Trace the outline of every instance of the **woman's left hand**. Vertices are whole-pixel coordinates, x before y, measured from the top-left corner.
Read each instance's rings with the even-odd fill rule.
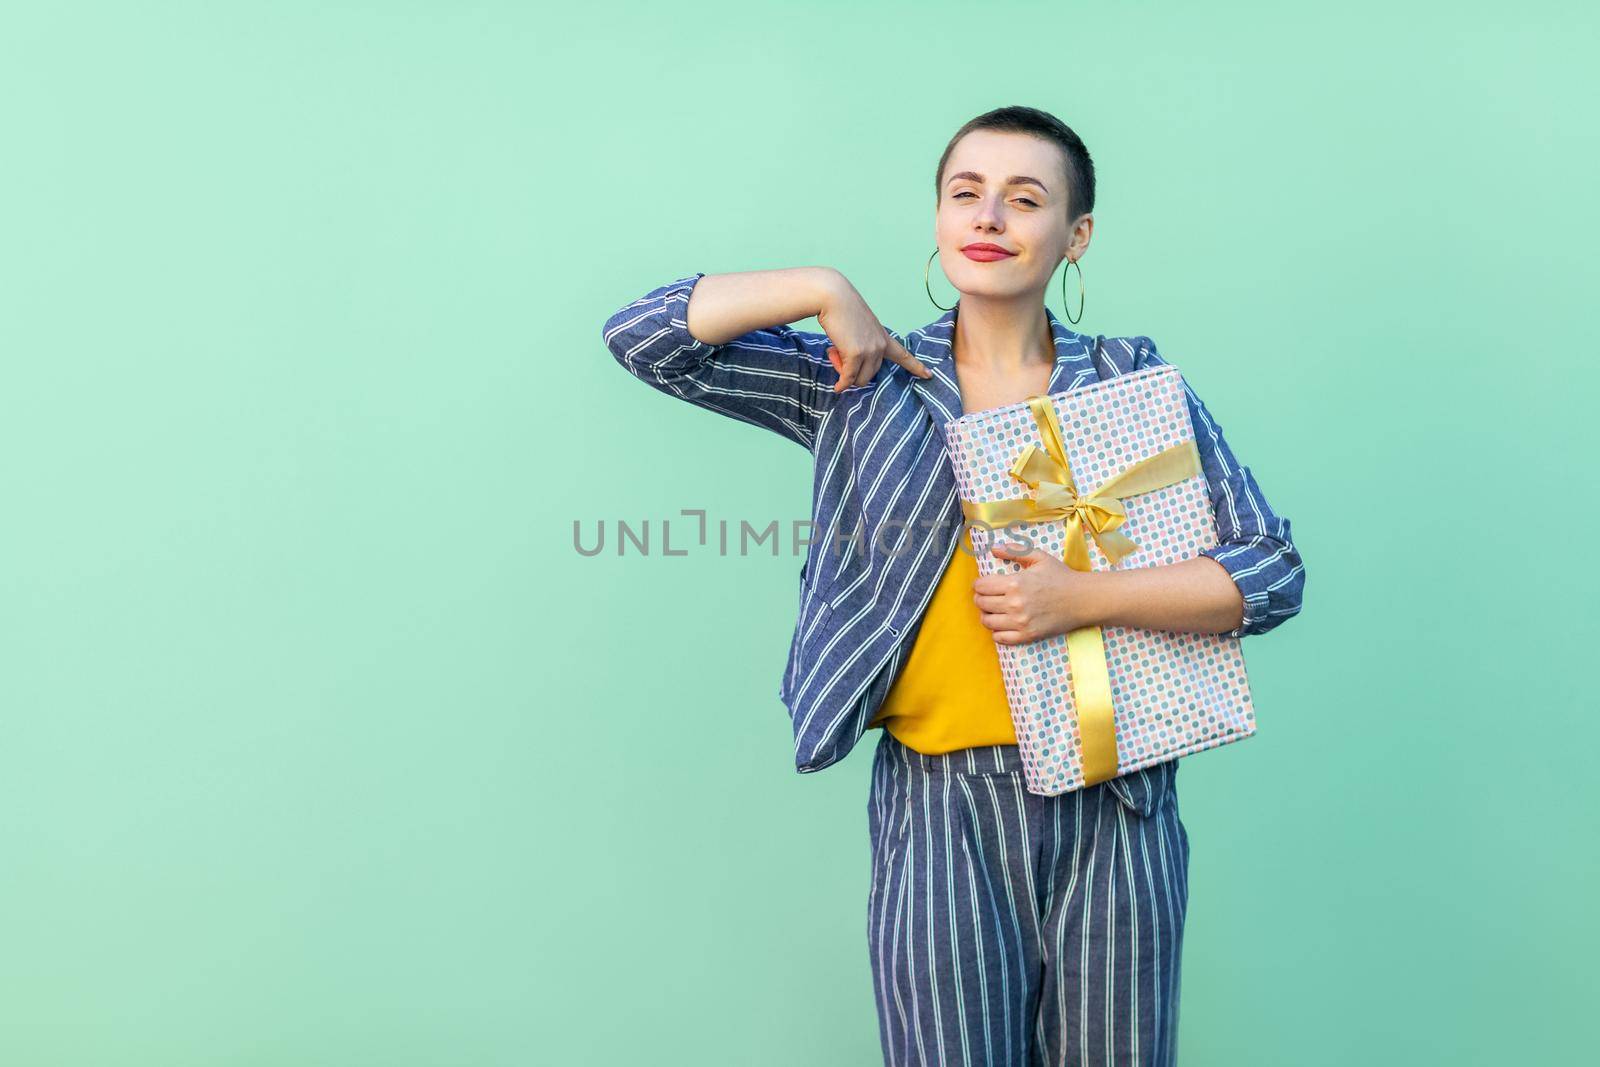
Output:
[[[1019,547],[997,539],[991,550],[996,557],[1020,563],[1023,569],[1017,573],[981,576],[973,583],[974,599],[980,610],[982,624],[991,630],[998,644],[1024,644],[1098,623],[1093,593],[1099,592],[1102,575],[1080,572],[1036,547],[1024,552]]]

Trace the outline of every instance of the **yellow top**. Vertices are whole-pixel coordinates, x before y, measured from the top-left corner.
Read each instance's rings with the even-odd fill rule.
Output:
[[[970,539],[957,547],[928,604],[919,631],[902,670],[869,727],[882,725],[892,736],[914,750],[931,756],[969,747],[1017,743],[992,632],[982,624],[972,587],[979,574]]]

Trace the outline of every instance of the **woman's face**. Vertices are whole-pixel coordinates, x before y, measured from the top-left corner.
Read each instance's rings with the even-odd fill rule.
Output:
[[[1043,293],[1057,267],[1069,256],[1076,260],[1087,247],[1093,216],[1084,215],[1075,226],[1068,216],[1069,187],[1064,156],[1055,144],[1032,135],[979,129],[964,136],[952,151],[945,166],[936,217],[936,236],[940,263],[950,283],[963,294],[997,297],[1019,297]],[[1010,254],[987,253],[971,245],[994,245]]]

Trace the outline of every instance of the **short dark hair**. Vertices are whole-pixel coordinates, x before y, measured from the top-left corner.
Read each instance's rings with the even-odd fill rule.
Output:
[[[994,109],[968,121],[951,138],[939,160],[936,176],[936,204],[942,197],[943,176],[948,159],[956,144],[967,134],[975,130],[1028,133],[1057,144],[1065,157],[1067,174],[1071,185],[1067,200],[1070,221],[1093,211],[1095,198],[1095,178],[1093,161],[1081,138],[1067,125],[1050,113],[1031,107],[1018,105]]]

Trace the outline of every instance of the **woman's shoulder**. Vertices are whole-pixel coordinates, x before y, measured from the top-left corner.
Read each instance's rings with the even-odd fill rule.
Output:
[[[1167,361],[1160,353],[1154,341],[1147,335],[1114,336],[1106,335],[1085,336],[1084,340],[1095,362],[1101,378],[1117,377],[1154,366],[1167,365]]]
[[[1106,353],[1129,371],[1143,369],[1147,366],[1160,365],[1166,362],[1160,353],[1155,342],[1149,335],[1109,336],[1101,335],[1097,340]]]

